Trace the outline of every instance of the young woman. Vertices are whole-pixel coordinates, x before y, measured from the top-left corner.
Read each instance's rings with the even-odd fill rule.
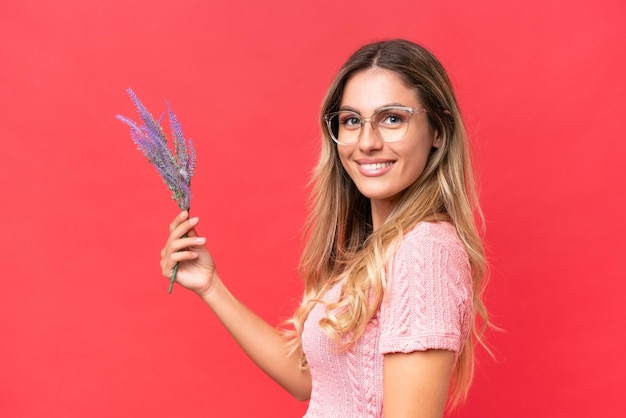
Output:
[[[482,243],[474,220],[482,218],[475,193],[466,134],[451,84],[442,66],[433,55],[420,46],[402,39],[366,44],[350,57],[334,80],[323,102],[321,120],[323,139],[321,155],[313,177],[313,197],[306,244],[299,267],[306,286],[302,301],[291,320],[290,333],[274,328],[250,311],[230,293],[218,275],[204,239],[195,231],[200,220],[182,212],[170,225],[170,234],[162,254],[162,274],[168,278],[178,262],[177,282],[201,296],[253,361],[297,399],[310,400],[306,417],[441,417],[447,404],[454,406],[467,395],[473,372],[473,345],[481,340],[475,324],[476,313],[487,323],[486,311],[481,300],[485,263]]]

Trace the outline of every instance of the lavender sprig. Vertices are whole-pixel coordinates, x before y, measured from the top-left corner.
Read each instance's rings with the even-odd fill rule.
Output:
[[[139,125],[132,120],[122,115],[117,115],[116,118],[130,126],[130,136],[139,149],[157,169],[168,189],[172,191],[172,198],[178,205],[180,209],[189,211],[191,198],[190,182],[195,170],[196,160],[196,153],[191,139],[185,139],[180,123],[167,102],[166,103],[174,147],[173,155],[167,143],[167,138],[160,123],[163,116],[156,121],[132,90],[128,87],[127,92],[137,109],[141,120],[143,124]],[[172,291],[178,268],[176,263],[170,280],[169,293]]]

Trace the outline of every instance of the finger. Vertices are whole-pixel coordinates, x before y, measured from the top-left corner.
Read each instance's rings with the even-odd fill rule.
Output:
[[[197,252],[191,251],[181,251],[179,252],[173,253],[170,257],[170,259],[173,263],[174,265],[182,262],[196,259],[198,256]]]
[[[198,254],[192,251],[182,251],[180,252],[172,253],[169,257],[162,259],[161,264],[163,277],[164,276],[169,278],[174,270],[174,266],[179,263],[196,259],[198,256]]]
[[[174,231],[179,225],[187,219],[189,215],[188,211],[184,210],[182,210],[171,223],[169,227],[169,231],[170,233]]]
[[[192,227],[189,231],[188,229],[187,236],[190,237],[197,237],[199,236],[195,228],[196,227]]]
[[[168,258],[171,254],[180,251],[194,248],[203,245],[207,242],[205,237],[189,237],[177,239],[170,239],[164,248],[161,250],[160,255],[161,259],[164,260]]]
[[[170,232],[170,239],[173,240],[178,239],[189,233],[199,222],[199,217],[194,217],[181,222]],[[192,235],[193,237],[193,232]]]
[[[191,237],[183,238],[176,240],[171,243],[169,248],[171,252],[176,252],[185,249],[192,248],[195,246],[200,246],[206,244],[206,238],[202,237],[196,237]]]

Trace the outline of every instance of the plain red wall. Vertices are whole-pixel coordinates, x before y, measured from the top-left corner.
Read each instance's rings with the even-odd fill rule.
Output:
[[[167,98],[199,151],[192,206],[230,289],[270,322],[277,323],[289,315],[302,291],[296,271],[306,199],[306,183],[318,150],[317,112],[324,91],[339,66],[359,44],[380,38],[405,37],[420,42],[437,54],[451,74],[476,147],[492,272],[487,299],[494,321],[506,331],[489,335],[497,360],[480,353],[475,383],[468,402],[455,417],[617,417],[626,384],[624,274],[626,190],[624,184],[625,139],[626,5],[623,1],[399,1],[395,2],[287,1],[262,2],[142,1],[19,0],[0,4],[0,105],[2,156],[0,167],[1,282],[0,299],[0,415],[4,417],[243,417],[301,417],[307,405],[296,402],[253,366],[197,298],[178,287],[168,296],[166,279],[160,278],[158,260],[169,221],[178,211],[157,174],[131,143],[127,128],[113,117],[118,113],[136,116],[124,90],[130,85],[154,113],[162,112]]]

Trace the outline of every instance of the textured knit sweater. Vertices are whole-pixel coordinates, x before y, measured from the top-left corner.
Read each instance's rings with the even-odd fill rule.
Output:
[[[472,317],[472,291],[470,267],[467,255],[454,227],[448,223],[431,223],[423,222],[407,233],[387,267],[387,288],[380,308],[356,344],[346,352],[339,349],[319,327],[319,320],[325,316],[325,306],[319,303],[313,308],[305,322],[302,337],[303,349],[312,374],[312,391],[306,418],[320,417],[337,418],[383,417],[383,355],[389,353],[407,353],[432,349],[452,350],[456,357],[469,335]],[[340,295],[342,282],[340,282],[323,296],[325,301],[336,301]]]

